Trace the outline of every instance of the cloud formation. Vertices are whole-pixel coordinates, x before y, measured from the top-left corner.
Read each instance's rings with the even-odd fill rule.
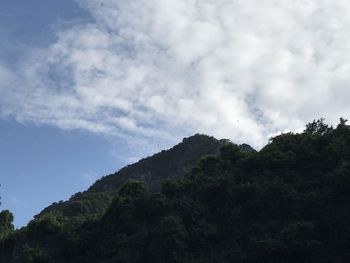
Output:
[[[11,116],[19,120],[50,124],[66,129],[84,129],[98,133],[166,140],[176,140],[182,136],[197,132],[206,133],[240,142],[247,142],[257,147],[262,146],[271,135],[281,131],[301,129],[305,123],[319,117],[326,117],[328,121],[334,122],[341,116],[347,117],[350,111],[350,75],[350,1],[286,0],[133,0],[80,0],[80,5],[89,11],[96,20],[92,23],[78,24],[71,28],[57,32],[57,41],[46,49],[31,50],[14,71],[0,67],[0,110],[3,117]]]

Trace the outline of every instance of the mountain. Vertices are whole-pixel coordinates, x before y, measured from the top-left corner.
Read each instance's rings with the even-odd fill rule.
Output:
[[[342,119],[335,129],[319,120],[308,124],[302,133],[285,133],[272,138],[264,148],[257,152],[224,141],[218,154],[204,156],[194,163],[187,173],[163,181],[161,188],[149,188],[147,180],[130,179],[121,186],[108,182],[106,190],[92,187],[87,192],[91,195],[114,193],[113,199],[100,216],[79,222],[73,217],[62,217],[53,213],[47,213],[32,221],[24,228],[13,232],[10,222],[0,222],[5,232],[0,233],[0,263],[45,263],[196,263],[229,263],[233,262],[248,263],[350,263],[350,126],[346,125],[346,120]],[[3,211],[3,217],[11,222],[11,213]]]
[[[192,165],[202,157],[208,155],[218,155],[220,148],[228,142],[227,140],[218,140],[213,137],[197,134],[188,138],[184,138],[182,142],[168,150],[164,150],[150,157],[141,160],[134,164],[127,166],[116,173],[105,177],[93,184],[88,190],[88,192],[101,192],[117,190],[129,179],[140,180],[145,182],[149,189],[154,191],[160,189],[161,183],[165,178],[181,178],[189,171]]]
[[[190,171],[194,164],[201,158],[208,155],[218,155],[221,147],[231,142],[225,139],[219,140],[207,135],[197,134],[188,138],[184,138],[181,143],[168,150],[164,150],[150,157],[145,158],[135,163],[128,166],[113,174],[104,177],[96,182],[86,191],[82,193],[78,193],[71,197],[69,201],[63,202],[55,203],[43,210],[36,218],[38,218],[48,213],[52,213],[58,216],[73,218],[77,221],[94,218],[102,214],[108,207],[120,188],[126,181],[131,179],[143,181],[151,191],[156,191],[161,189],[161,184],[165,179],[174,178],[172,179],[181,178]],[[250,152],[255,150],[246,144],[242,144],[240,147],[242,151]]]

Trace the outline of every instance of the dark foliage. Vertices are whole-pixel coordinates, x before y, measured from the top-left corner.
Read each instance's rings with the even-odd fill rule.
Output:
[[[320,120],[307,125],[306,130],[300,134],[283,134],[271,139],[270,143],[259,152],[251,151],[242,152],[238,146],[229,143],[222,147],[219,155],[203,157],[185,177],[165,180],[160,192],[151,191],[143,181],[130,180],[123,185],[102,217],[87,220],[72,225],[69,218],[58,220],[56,216],[47,216],[33,221],[27,227],[15,232],[1,241],[0,248],[0,262],[24,262],[149,263],[215,263],[219,262],[264,263],[350,263],[350,128],[342,118],[340,124],[335,128],[329,127]]]
[[[13,222],[14,218],[11,212],[7,210],[4,210],[0,212],[0,239],[2,239],[6,237],[13,232],[14,228]]]
[[[42,211],[36,218],[38,218],[49,213],[61,218],[68,218],[72,219],[76,222],[80,222],[100,217],[106,210],[122,185],[129,180],[141,180],[145,182],[148,188],[152,191],[159,191],[163,180],[169,178],[182,178],[185,174],[189,172],[193,164],[201,157],[207,155],[217,155],[221,147],[231,142],[227,140],[218,140],[213,137],[197,134],[196,135],[183,139],[183,141],[169,150],[165,150],[150,157],[141,160],[134,164],[128,166],[113,174],[103,177],[92,185],[88,190],[82,193],[78,193],[73,196],[66,202],[61,201],[53,204]],[[240,146],[242,151],[254,151],[248,144]]]

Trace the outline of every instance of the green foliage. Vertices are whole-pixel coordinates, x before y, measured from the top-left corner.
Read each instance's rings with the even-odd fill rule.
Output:
[[[27,244],[23,246],[20,256],[20,262],[31,263],[49,263],[50,261],[49,257],[44,253],[42,249],[38,247],[34,248],[32,248],[28,245]]]
[[[84,193],[78,193],[71,197],[70,200],[65,202],[61,201],[53,204],[45,209],[38,215],[34,218],[39,219],[48,214],[55,215],[59,221],[64,221],[68,218],[74,224],[80,224],[86,221],[93,220],[100,217],[106,210],[112,201],[116,193],[114,192],[108,192],[90,193],[86,192]]]
[[[219,155],[211,155],[201,158],[183,178],[171,178],[164,181],[160,192],[148,191],[147,183],[134,180],[130,180],[123,184],[102,216],[71,225],[69,217],[62,218],[54,213],[37,218],[25,228],[10,235],[0,243],[0,262],[62,262],[73,263],[77,262],[96,263],[116,262],[125,263],[198,263],[229,263],[233,262],[250,263],[341,263],[350,262],[350,128],[342,118],[336,128],[329,127],[320,120],[307,125],[306,130],[300,134],[287,133],[272,138],[269,144],[259,152],[249,150],[242,152],[238,146],[231,144],[224,145]],[[74,200],[78,202],[81,197],[76,196]],[[22,261],[15,261],[19,257],[23,257]]]
[[[172,263],[183,262],[186,260],[188,252],[188,234],[183,222],[181,218],[176,216],[167,216],[162,218],[160,222],[161,236],[160,235],[161,241],[161,247],[160,252],[161,250],[160,257],[162,258],[162,262],[167,262]]]
[[[119,190],[129,180],[142,180],[151,191],[161,190],[162,181],[168,179],[182,178],[191,168],[194,162],[203,156],[218,154],[220,147],[227,144],[232,144],[227,140],[218,140],[212,137],[204,135],[196,134],[196,135],[186,138],[179,144],[170,149],[141,160],[134,164],[130,165],[111,175],[103,177],[92,185],[87,191],[73,195],[68,201],[55,203],[44,209],[40,214],[36,216],[37,219],[47,214],[53,214],[63,221],[68,218],[74,224],[78,225],[86,221],[90,221],[100,218],[106,211]],[[242,145],[242,151],[252,151],[251,147],[247,145]]]
[[[47,214],[37,220],[35,220],[31,221],[28,225],[28,231],[32,232],[36,234],[40,233],[44,236],[47,235],[60,233],[62,230],[62,224],[61,224],[56,216],[52,214]]]
[[[196,161],[203,156],[210,155],[214,155],[218,154],[220,149],[223,145],[230,144],[230,142],[226,140],[218,140],[212,137],[199,134],[197,134],[188,138],[184,138],[181,143],[168,150],[156,154],[150,157],[143,159],[132,165],[127,166],[115,174],[104,177],[89,188],[89,192],[95,192],[115,190],[119,190],[122,185],[129,179],[144,181],[151,191],[160,190],[162,181],[169,178],[182,178],[190,169],[195,161]]]
[[[119,196],[124,197],[138,198],[142,198],[146,194],[148,190],[144,182],[133,180],[128,180],[121,188],[119,191]]]
[[[11,212],[7,210],[2,210],[4,211],[0,212],[0,239],[1,239],[7,236],[11,233],[13,232],[14,228],[13,222],[14,218]]]
[[[322,118],[318,120],[314,120],[313,122],[306,125],[305,133],[311,135],[321,136],[327,134],[333,130],[331,126],[330,128],[327,124],[324,123],[324,119]],[[345,120],[341,118],[341,120],[340,125],[344,125],[346,121],[343,121]]]

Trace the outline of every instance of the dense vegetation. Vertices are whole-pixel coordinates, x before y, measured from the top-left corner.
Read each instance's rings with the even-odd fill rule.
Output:
[[[99,217],[72,223],[68,217],[61,218],[55,214],[47,213],[33,221],[25,228],[6,234],[0,244],[0,262],[83,262],[105,263],[109,262],[132,263],[191,263],[228,262],[255,263],[324,263],[328,262],[341,263],[350,262],[350,128],[342,118],[337,128],[327,126],[321,120],[308,124],[304,132],[300,134],[289,133],[280,135],[271,139],[270,143],[259,152],[249,151],[244,153],[236,144],[224,144],[219,155],[203,157],[183,178],[167,179],[163,183],[160,191],[150,191],[144,182],[130,179],[118,191],[106,211]]]
[[[213,137],[197,134],[188,138],[184,138],[182,142],[172,148],[143,159],[134,164],[128,166],[113,174],[103,177],[97,181],[86,191],[82,193],[78,193],[73,196],[66,202],[61,201],[53,204],[42,211],[36,218],[39,218],[47,214],[53,214],[61,218],[66,217],[77,222],[81,222],[87,219],[93,219],[101,216],[109,206],[119,190],[126,181],[131,179],[136,180],[142,180],[151,191],[159,191],[163,180],[169,178],[182,178],[185,174],[189,172],[194,162],[204,155],[216,155],[220,153],[220,148],[228,142],[227,140],[218,140]],[[245,145],[238,146],[244,151],[253,151],[250,147]]]

